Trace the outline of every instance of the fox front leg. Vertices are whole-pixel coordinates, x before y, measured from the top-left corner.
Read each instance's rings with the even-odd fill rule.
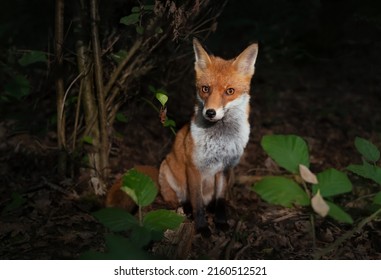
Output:
[[[193,216],[194,218],[196,231],[204,237],[211,237],[211,232],[208,225],[206,218],[206,213],[202,195],[202,183],[201,176],[197,169],[193,169],[189,168],[187,174],[188,179],[190,200],[193,212]]]

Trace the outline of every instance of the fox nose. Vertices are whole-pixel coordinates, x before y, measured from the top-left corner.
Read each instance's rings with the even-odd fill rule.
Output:
[[[206,116],[210,119],[213,119],[216,115],[216,111],[213,109],[209,109],[205,111]]]

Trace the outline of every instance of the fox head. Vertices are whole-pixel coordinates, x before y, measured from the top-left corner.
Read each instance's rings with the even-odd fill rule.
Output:
[[[193,39],[193,44],[195,55],[195,68],[196,76],[197,98],[201,104],[202,114],[205,119],[211,122],[216,122],[224,118],[226,111],[236,108],[248,113],[248,109],[250,85],[251,79],[254,73],[254,68],[258,52],[258,44],[251,44],[239,55],[235,59],[227,60],[208,54],[201,45],[197,39]],[[241,108],[246,106],[248,108]]]

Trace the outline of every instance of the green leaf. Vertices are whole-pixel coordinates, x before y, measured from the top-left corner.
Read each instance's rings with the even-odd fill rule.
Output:
[[[116,120],[122,123],[128,123],[128,119],[127,118],[123,113],[119,112],[116,114]]]
[[[161,210],[152,211],[146,214],[143,220],[143,225],[147,228],[154,231],[164,231],[168,229],[175,229],[180,226],[184,219],[184,217],[174,212],[167,210],[163,209],[159,209]]]
[[[146,227],[138,226],[133,229],[133,230],[130,237],[131,240],[136,246],[141,248],[149,244],[149,243],[152,239],[152,237],[151,230],[147,229]]]
[[[133,13],[129,15],[121,18],[120,20],[120,24],[121,23],[128,26],[128,25],[132,25],[138,23],[140,18],[140,13]]]
[[[31,51],[27,53],[24,53],[22,57],[18,60],[18,63],[22,66],[27,66],[34,63],[39,62],[47,62],[47,57],[45,53],[41,51]]]
[[[134,227],[138,225],[138,222],[134,216],[133,216],[128,212],[122,209],[116,208],[105,208],[100,210],[93,213],[93,214],[101,223],[112,231],[117,232],[121,231],[125,231]]]
[[[134,13],[140,13],[141,10],[139,6],[134,6],[133,8],[132,6],[131,12]]]
[[[373,200],[373,204],[381,205],[381,192],[378,192],[374,198]]]
[[[114,61],[119,64],[120,63],[125,59],[128,53],[126,50],[120,50],[116,53],[112,53],[111,56]]]
[[[153,85],[149,85],[148,87],[149,91],[153,92],[151,93],[156,93],[156,90],[154,86]]]
[[[28,95],[29,95],[30,91],[30,85],[29,81],[25,77],[21,75],[18,75],[14,77],[14,79],[4,86],[4,88],[8,95],[19,100]]]
[[[296,174],[299,170],[299,165],[301,164],[309,168],[309,154],[307,145],[305,141],[301,138],[297,136],[291,135],[267,135],[262,138],[261,144],[263,148],[272,159],[278,164],[282,167],[291,172]]]
[[[380,158],[380,152],[376,146],[372,143],[364,138],[356,137],[355,140],[355,144],[356,148],[365,159],[369,161],[374,162],[378,161]]]
[[[156,5],[146,5],[142,7],[145,9],[143,10],[149,11],[153,11],[155,6]]]
[[[142,206],[147,206],[153,202],[158,192],[158,190],[154,183],[150,177],[134,169],[130,169],[123,177],[123,184],[121,189],[131,196],[137,205]]]
[[[349,223],[349,224],[353,224],[353,220],[349,214],[347,213],[337,205],[331,202],[327,201],[325,202],[328,204],[329,208],[328,216],[329,216],[340,222]]]
[[[136,27],[136,31],[139,35],[143,35],[145,30],[144,27],[143,27],[139,25],[137,26]]]
[[[139,259],[143,260],[152,259],[152,256],[145,251],[131,240],[119,235],[113,234],[107,234],[105,238],[107,248],[106,252],[100,252],[90,251],[83,253],[80,257],[81,259],[102,260],[134,260]]]
[[[176,127],[176,124],[174,120],[167,118],[164,123],[164,125],[163,123],[164,127]]]
[[[168,100],[168,96],[164,93],[160,92],[157,92],[156,95],[156,99],[160,102],[163,107],[164,107]]]
[[[313,194],[316,194],[319,189],[322,196],[324,197],[328,197],[352,191],[352,184],[345,173],[332,168],[324,171],[318,174],[317,173],[318,184],[312,186]]]
[[[83,136],[81,140],[82,140],[83,143],[87,143],[88,144],[93,145],[93,138],[90,136]]]
[[[365,178],[370,179],[379,184],[381,184],[381,168],[377,166],[375,166],[364,161],[363,165],[350,165],[346,168],[350,171],[360,176]]]
[[[160,27],[158,27],[155,29],[155,33],[158,34],[162,34],[163,33],[163,29]]]
[[[282,177],[276,176],[268,176],[258,182],[254,185],[253,190],[260,195],[262,199],[272,204],[281,205],[287,207],[292,207],[294,203],[298,205],[305,206],[310,205],[310,200],[308,196],[302,188],[294,181],[290,179]]]

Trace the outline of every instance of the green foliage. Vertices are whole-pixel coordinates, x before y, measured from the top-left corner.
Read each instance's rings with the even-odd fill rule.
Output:
[[[308,148],[306,142],[301,138],[297,136],[291,135],[269,135],[263,137],[261,143],[262,146],[269,156],[282,167],[291,172],[295,174],[298,173],[299,168],[299,164],[303,164],[304,166],[309,167],[309,157]]]
[[[349,223],[353,223],[351,217],[338,206],[331,202],[325,200],[333,196],[352,191],[352,185],[345,173],[339,171],[335,169],[329,169],[322,172],[316,176],[308,169],[309,163],[309,151],[306,143],[302,138],[292,135],[271,135],[264,136],[261,142],[263,148],[276,163],[292,173],[295,180],[278,176],[269,176],[264,178],[255,184],[252,189],[260,195],[262,199],[270,203],[290,207],[294,205],[305,206],[311,205],[315,212],[323,216],[328,215],[341,222]]]
[[[320,192],[323,197],[329,197],[348,192],[352,191],[352,184],[345,173],[344,173],[332,168],[331,168],[317,174],[318,184],[314,184],[312,187],[313,194],[316,194],[318,189]]]
[[[254,185],[253,190],[260,195],[262,199],[270,203],[287,207],[291,207],[294,205],[306,206],[311,204],[308,196],[298,184],[293,180],[283,177],[273,176],[269,176]]]
[[[153,257],[144,249],[153,241],[156,241],[161,239],[165,230],[170,229],[175,229],[183,222],[184,217],[177,214],[171,211],[162,209],[149,212],[141,217],[141,207],[150,205],[154,200],[157,194],[157,189],[154,183],[149,176],[148,176],[131,168],[123,177],[122,190],[129,194],[139,207],[139,218],[135,217],[125,210],[116,208],[107,208],[99,210],[93,214],[98,220],[112,232],[128,232],[128,238],[116,234],[106,235],[106,241],[107,251],[102,253],[90,251],[85,253],[80,257],[83,259],[148,259]]]
[[[329,208],[328,216],[329,216],[336,220],[340,222],[351,224],[353,223],[353,221],[352,217],[337,205],[332,202],[328,201],[325,202],[328,204]]]
[[[141,23],[142,19],[145,15],[149,15],[153,13],[154,5],[143,5],[141,6],[134,6],[131,10],[131,14],[125,16],[120,19],[120,23],[125,25],[128,26],[135,26],[135,28],[136,32],[140,35],[144,34],[145,30]],[[159,27],[158,26],[155,30],[155,34],[156,32],[158,34],[163,32],[163,30]]]
[[[41,51],[29,51],[31,52],[24,53],[22,57],[18,60],[18,63],[22,66],[26,66],[39,62],[47,62],[47,57],[45,53]]]
[[[373,200],[373,204],[380,205],[381,205],[381,192],[378,192],[374,198]]]
[[[137,205],[141,207],[150,205],[154,200],[158,192],[157,188],[154,183],[150,177],[134,169],[130,169],[123,177],[123,184],[121,189],[127,193],[134,201]]]
[[[160,102],[163,107],[165,107],[168,100],[168,98],[167,94],[166,94],[162,92],[158,91],[156,94],[156,99]]]
[[[376,146],[372,143],[364,138],[356,137],[355,140],[355,146],[356,148],[363,157],[368,161],[375,162],[379,160],[380,158],[380,152]]]
[[[350,165],[346,168],[350,171],[364,178],[372,180],[376,183],[381,185],[381,168],[376,165],[380,158],[380,152],[378,148],[374,144],[367,140],[359,137],[355,138],[355,146],[358,151],[363,157],[363,165],[355,164]]]

